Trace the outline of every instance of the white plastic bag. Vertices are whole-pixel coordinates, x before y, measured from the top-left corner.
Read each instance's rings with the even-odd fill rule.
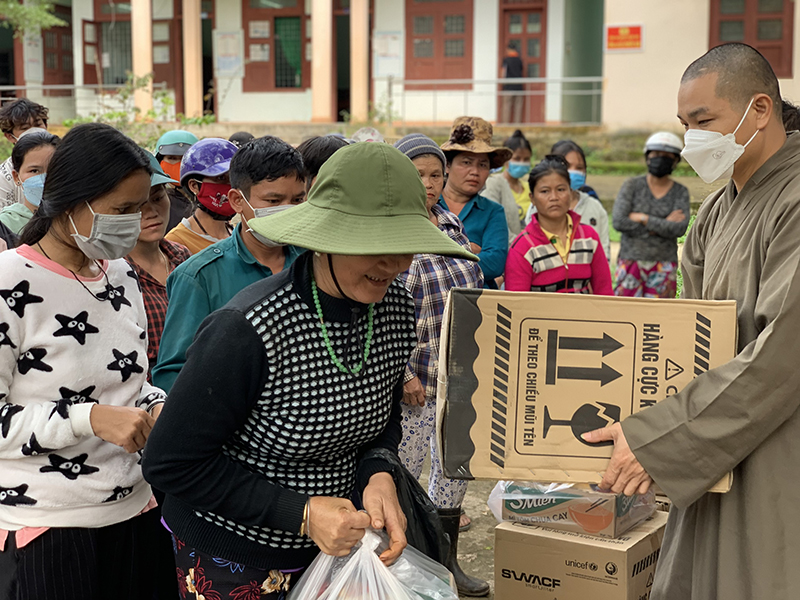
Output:
[[[320,553],[290,593],[287,600],[459,600],[452,576],[446,568],[409,546],[392,566],[386,567],[378,557],[388,546],[388,538],[385,533],[368,529],[364,537],[346,557],[335,557]]]

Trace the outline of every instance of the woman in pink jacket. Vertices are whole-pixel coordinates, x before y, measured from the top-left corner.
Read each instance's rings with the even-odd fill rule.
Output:
[[[592,227],[581,225],[580,216],[569,209],[571,197],[570,182],[567,162],[560,156],[548,155],[530,172],[529,181],[532,202],[536,209],[536,213],[529,224],[513,241],[508,254],[505,270],[505,289],[512,291],[528,291],[612,295],[611,279],[607,261],[597,233]]]

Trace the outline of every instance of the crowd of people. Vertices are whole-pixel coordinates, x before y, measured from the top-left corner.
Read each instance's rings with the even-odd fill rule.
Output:
[[[458,117],[443,145],[418,132],[390,144],[369,127],[349,139],[334,134],[309,138],[296,148],[277,137],[237,133],[229,139],[197,137],[182,129],[165,133],[150,153],[107,124],[76,125],[62,139],[48,132],[48,109],[23,97],[0,108],[0,128],[14,149],[0,169],[0,523],[0,598],[284,598],[319,551],[345,556],[369,527],[386,530],[391,543],[380,559],[390,565],[406,546],[407,509],[397,490],[404,471],[419,479],[430,452],[428,495],[450,544],[442,557],[463,595],[486,596],[490,584],[463,572],[457,560],[458,536],[471,526],[462,508],[468,482],[446,478],[434,432],[441,327],[448,291],[456,287],[660,298],[675,298],[679,239],[687,232],[691,216],[689,191],[671,176],[683,156],[704,180],[733,179],[703,205],[684,250],[683,267],[687,297],[739,300],[739,356],[653,408],[587,437],[616,445],[603,488],[633,494],[655,479],[675,504],[652,598],[746,598],[765,578],[751,573],[769,557],[755,538],[800,539],[780,526],[800,495],[794,484],[775,502],[763,502],[774,476],[795,448],[796,369],[779,369],[791,343],[795,273],[800,255],[796,232],[798,138],[783,128],[798,112],[782,101],[769,63],[751,47],[734,43],[710,51],[685,71],[677,111],[687,137],[656,131],[644,144],[641,176],[630,178],[618,192],[610,222],[622,238],[616,263],[612,266],[608,213],[587,181],[586,152],[574,140],[562,140],[533,165],[533,146],[520,130],[494,146],[492,125],[479,117]],[[725,472],[736,468],[735,490],[724,497],[703,495]],[[775,563],[767,569],[776,598],[796,575]],[[727,580],[724,559],[736,565],[741,589]],[[756,535],[752,510],[769,525]],[[768,381],[775,392],[764,399],[758,389]]]

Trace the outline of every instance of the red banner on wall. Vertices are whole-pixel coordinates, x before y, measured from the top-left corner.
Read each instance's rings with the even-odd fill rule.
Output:
[[[635,51],[643,49],[643,25],[622,25],[620,26],[606,26],[606,51]]]

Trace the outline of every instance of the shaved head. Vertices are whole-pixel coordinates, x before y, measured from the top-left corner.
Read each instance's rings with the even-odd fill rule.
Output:
[[[726,100],[736,109],[744,110],[754,95],[762,93],[768,95],[772,100],[776,117],[781,115],[782,103],[778,81],[771,66],[763,55],[749,45],[738,43],[730,43],[713,48],[692,63],[685,71],[681,80],[682,84],[689,81],[713,74],[717,74],[716,93],[717,97]]]

